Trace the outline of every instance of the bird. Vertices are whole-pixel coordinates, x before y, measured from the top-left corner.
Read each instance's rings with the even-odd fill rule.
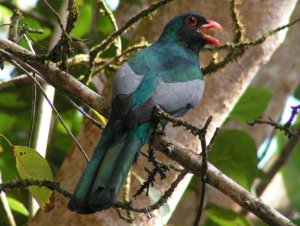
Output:
[[[91,214],[112,207],[115,203],[121,187],[142,146],[148,142],[155,127],[153,120],[153,110],[157,104],[173,117],[181,117],[197,105],[203,95],[204,85],[203,75],[200,68],[199,57],[200,50],[207,44],[221,45],[217,39],[206,33],[207,30],[220,29],[221,25],[214,21],[205,18],[197,13],[183,13],[173,18],[165,27],[158,40],[151,45],[137,52],[121,65],[115,76],[112,91],[112,111],[106,126],[90,160],[80,179],[68,204],[70,210],[80,214]]]

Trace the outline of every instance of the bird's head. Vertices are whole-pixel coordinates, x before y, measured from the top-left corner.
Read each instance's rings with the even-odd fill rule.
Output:
[[[197,53],[207,44],[220,45],[219,41],[206,33],[208,30],[215,29],[222,29],[221,25],[214,21],[206,19],[198,14],[194,13],[186,13],[177,16],[170,21],[166,26],[159,40],[162,41],[171,41],[179,42],[189,49]]]

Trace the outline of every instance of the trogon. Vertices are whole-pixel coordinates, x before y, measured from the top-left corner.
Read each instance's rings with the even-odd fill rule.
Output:
[[[175,17],[167,24],[158,40],[150,46],[136,53],[121,65],[116,75],[113,86],[112,103],[112,111],[107,124],[91,158],[77,185],[68,205],[69,209],[78,213],[87,214],[106,209],[114,205],[122,184],[142,146],[147,143],[154,129],[154,124],[152,118],[155,105],[159,105],[167,112],[176,117],[182,116],[197,105],[202,96],[204,88],[203,74],[200,69],[199,52],[206,44],[219,45],[219,41],[206,33],[206,30],[222,28],[219,24],[203,17],[196,13],[185,13]]]

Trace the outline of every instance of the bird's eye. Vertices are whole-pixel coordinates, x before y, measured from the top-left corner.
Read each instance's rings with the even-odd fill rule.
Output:
[[[185,21],[186,25],[190,26],[194,26],[197,25],[198,21],[197,17],[195,16],[190,16],[186,17]]]

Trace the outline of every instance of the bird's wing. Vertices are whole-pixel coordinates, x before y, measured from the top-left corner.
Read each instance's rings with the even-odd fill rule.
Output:
[[[157,77],[157,73],[153,73],[149,70],[145,75],[140,75],[133,71],[129,64],[125,62],[119,69],[114,82],[113,89],[113,98],[112,102],[113,110],[116,114],[119,119],[115,124],[115,127],[120,129],[124,127],[124,125],[129,128],[133,128],[137,125],[150,120],[152,115],[152,111],[155,104],[152,103],[150,98],[156,86]]]
[[[114,82],[113,91],[113,108],[119,117],[120,118],[119,125],[121,129],[125,125],[130,128],[133,128],[137,125],[151,120],[154,106],[157,104],[161,106],[167,112],[175,116],[183,116],[190,109],[196,106],[202,96],[204,88],[204,83],[200,69],[195,69],[187,64],[183,66],[165,70],[161,70],[158,72],[154,70],[150,70],[144,75],[138,75],[132,70],[129,64],[124,63],[119,70]]]

